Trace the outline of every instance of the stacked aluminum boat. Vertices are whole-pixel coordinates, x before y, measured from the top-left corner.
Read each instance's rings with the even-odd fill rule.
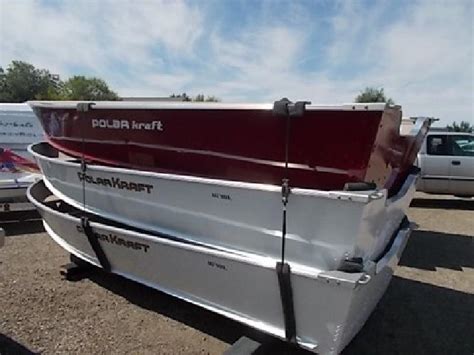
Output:
[[[53,239],[67,251],[85,261],[173,295],[318,353],[338,353],[344,348],[363,325],[385,290],[407,241],[411,228],[405,214],[414,193],[417,171],[398,165],[388,176],[384,170],[387,189],[377,183],[349,181],[343,190],[328,190],[294,186],[291,179],[283,179],[282,185],[159,171],[155,169],[141,170],[109,164],[105,165],[94,159],[87,147],[87,135],[81,138],[86,154],[74,154],[57,144],[58,138],[65,139],[71,132],[65,124],[55,128],[54,147],[48,143],[35,144],[29,147],[45,177],[29,189],[29,197],[41,213],[46,229]],[[288,129],[292,119],[300,119],[305,111],[305,104],[295,104],[285,101],[276,103],[274,110],[283,111]],[[417,129],[401,139],[409,142],[407,156],[418,150],[417,142],[423,138],[429,124],[428,120],[419,120]],[[79,104],[76,122],[99,125],[98,121],[87,113],[96,109],[89,104]],[[48,114],[68,120],[64,106],[48,103]],[[100,114],[107,123],[120,115],[123,106],[111,111],[110,103]],[[114,130],[123,137],[132,125],[121,124],[101,127]],[[286,149],[284,165],[291,166],[289,135],[281,146]],[[400,125],[400,117],[394,116],[394,108],[382,108],[382,112],[388,111],[394,120],[391,125]],[[152,131],[150,122],[150,133],[160,137],[162,131]],[[159,115],[148,114],[156,123],[159,119]],[[127,119],[137,121],[128,110]],[[146,104],[142,110],[153,110]],[[360,109],[370,110],[370,104]]]

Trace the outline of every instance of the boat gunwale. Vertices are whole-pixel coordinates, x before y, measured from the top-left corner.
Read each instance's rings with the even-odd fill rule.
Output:
[[[149,234],[144,229],[143,231],[123,228],[106,223],[108,219],[98,216],[93,216],[90,225],[96,228],[136,238],[140,238],[152,243],[160,243],[172,247],[182,248],[193,252],[197,252],[216,257],[225,257],[237,262],[243,262],[255,266],[270,269],[274,269],[277,261],[281,260],[267,256],[221,247],[217,248],[211,245],[204,243],[200,244],[192,241],[177,239],[175,240],[165,235],[157,235]],[[372,273],[369,271],[365,271],[353,273],[336,270],[326,270],[300,264],[296,262],[291,262],[292,273],[299,276],[313,279],[319,281],[327,282],[327,279],[339,279],[337,286],[352,289],[367,283],[365,282],[360,282]],[[53,196],[59,198],[48,187],[44,179],[31,184],[28,188],[26,192],[29,201],[39,210],[50,214],[59,219],[66,219],[76,224],[80,224],[81,219],[70,212],[63,212],[55,209],[47,205],[45,201],[48,197]],[[395,232],[390,244],[390,247],[382,253],[379,259],[375,264],[377,267],[375,274],[378,274],[382,267],[392,260],[393,249],[399,249],[394,244],[399,238],[401,232],[405,233],[412,230],[414,226],[412,223],[402,221]],[[42,198],[37,198],[32,190],[43,189],[47,194]],[[82,212],[78,207],[71,206],[75,211]],[[47,223],[43,218],[43,223]],[[103,220],[94,220],[94,218]]]
[[[256,190],[281,193],[281,186],[276,185],[256,183],[236,181],[231,180],[215,179],[186,175],[141,171],[131,169],[116,167],[111,167],[92,163],[88,163],[88,169],[96,172],[117,173],[124,173],[130,175],[167,180],[179,181],[191,183],[197,183],[235,188]],[[318,197],[367,204],[375,200],[386,197],[385,189],[361,191],[357,193],[337,190],[331,190],[327,191],[314,189],[295,188],[291,188],[291,194],[305,196]],[[47,161],[51,163],[76,168],[81,165],[80,163],[66,160],[58,157],[50,157],[42,154],[34,149],[46,144],[57,151],[60,152],[48,142],[40,142],[34,143],[28,146],[28,152],[33,155],[36,159]],[[78,160],[78,158],[70,157],[71,159]]]
[[[121,109],[144,110],[254,110],[273,111],[273,103],[216,103],[176,102],[158,102],[138,101],[134,102],[114,101],[27,101],[28,105],[32,108],[51,109],[76,109],[78,103],[94,103],[93,110],[106,110]],[[307,111],[335,111],[339,110],[346,111],[379,111],[383,112],[386,108],[400,108],[400,106],[390,106],[385,103],[344,103],[340,104],[318,104],[312,105],[310,104],[305,107]]]
[[[202,253],[212,256],[219,257],[225,257],[238,262],[244,262],[256,266],[270,269],[274,269],[277,261],[280,260],[271,257],[222,247],[217,248],[213,246],[203,243],[199,244],[186,239],[178,240],[174,240],[164,235],[156,235],[148,234],[147,231],[137,231],[107,224],[100,221],[94,221],[93,218],[90,222],[91,227],[95,228],[104,229],[114,233],[129,235],[136,238],[141,238],[146,241],[154,243],[161,243],[171,247],[176,247],[183,248],[190,251]],[[44,188],[49,194],[45,197],[54,196],[58,198],[48,187],[45,180],[39,180],[29,186],[26,193],[29,200],[38,210],[46,212],[60,219],[66,219],[75,223],[80,224],[80,217],[75,216],[68,212],[61,212],[49,206],[35,196],[33,190],[40,188]],[[320,274],[332,272],[327,270],[302,265],[292,262],[292,272],[301,276],[308,277],[316,280]],[[71,206],[75,210],[81,212],[79,208]],[[353,276],[347,281],[352,282]],[[103,221],[108,221],[105,217]],[[103,217],[96,216],[98,219]],[[355,287],[356,282],[353,282]]]

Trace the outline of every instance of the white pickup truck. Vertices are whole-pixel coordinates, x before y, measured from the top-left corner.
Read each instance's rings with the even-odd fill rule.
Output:
[[[421,175],[417,186],[417,190],[429,193],[442,194],[450,194],[458,196],[474,196],[474,135],[467,133],[430,131],[427,136],[417,157],[417,164],[421,171]]]

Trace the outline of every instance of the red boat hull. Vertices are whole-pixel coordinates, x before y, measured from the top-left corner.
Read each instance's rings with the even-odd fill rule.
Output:
[[[397,107],[376,110],[362,109],[307,109],[303,116],[290,119],[289,133],[288,170],[285,169],[285,152],[287,133],[287,122],[285,118],[275,116],[271,109],[247,108],[241,109],[213,108],[193,109],[173,108],[131,108],[118,104],[116,108],[110,104],[95,107],[87,112],[79,112],[70,105],[31,103],[51,144],[65,153],[105,164],[141,170],[191,175],[222,179],[280,185],[283,178],[288,178],[291,187],[331,190],[342,189],[347,182],[374,182],[380,187],[395,188],[413,162],[423,137],[401,137],[399,133],[401,113]]]

